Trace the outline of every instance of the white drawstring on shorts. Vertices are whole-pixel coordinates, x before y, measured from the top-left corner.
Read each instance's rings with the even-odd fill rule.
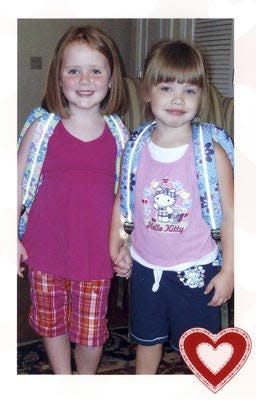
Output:
[[[153,270],[154,276],[154,283],[152,287],[152,291],[154,292],[157,292],[159,288],[159,285],[162,277],[163,271],[161,270],[155,269]]]

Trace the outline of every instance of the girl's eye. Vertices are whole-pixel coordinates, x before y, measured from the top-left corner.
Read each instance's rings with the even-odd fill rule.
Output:
[[[196,94],[197,93],[197,89],[195,88],[187,88],[186,91],[187,94]]]
[[[171,87],[170,86],[162,85],[161,87],[160,85],[160,90],[164,92],[166,92],[171,91]]]
[[[69,74],[74,75],[78,74],[80,72],[76,69],[70,69],[68,72]]]
[[[95,69],[92,70],[92,73],[95,75],[101,74],[101,70],[95,68]]]

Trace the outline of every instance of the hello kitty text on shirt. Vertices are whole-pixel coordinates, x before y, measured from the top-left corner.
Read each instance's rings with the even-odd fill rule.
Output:
[[[166,233],[177,232],[182,234],[188,223],[189,210],[191,206],[190,194],[184,190],[181,183],[177,181],[172,183],[169,177],[164,177],[160,183],[156,180],[152,180],[149,186],[144,189],[144,198],[140,199],[143,205],[145,218],[144,221],[148,229]]]

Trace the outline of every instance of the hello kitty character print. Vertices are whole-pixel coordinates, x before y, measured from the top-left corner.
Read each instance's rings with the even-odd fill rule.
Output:
[[[176,203],[176,191],[175,189],[171,189],[160,187],[159,187],[156,192],[154,199],[153,207],[157,210],[157,217],[158,221],[163,222],[167,222],[171,219],[173,214],[175,210],[172,206]]]
[[[142,202],[144,211],[144,222],[146,225],[147,229],[153,230],[165,233],[182,233],[188,224],[189,211],[192,205],[191,196],[183,187],[181,182],[177,181],[172,181],[169,177],[165,177],[160,181],[152,180],[149,186],[144,189]]]

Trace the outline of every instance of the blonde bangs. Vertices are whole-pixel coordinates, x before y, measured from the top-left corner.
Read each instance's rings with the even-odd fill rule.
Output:
[[[147,74],[150,81],[151,81],[151,85],[155,85],[161,82],[171,82],[176,81],[179,83],[187,83],[194,84],[200,87],[203,87],[205,71],[204,72],[204,67],[200,61],[193,53],[188,53],[185,57],[181,57],[173,52],[162,51],[164,52],[159,53],[159,58],[156,57],[155,62],[153,61],[151,65],[148,70]]]

